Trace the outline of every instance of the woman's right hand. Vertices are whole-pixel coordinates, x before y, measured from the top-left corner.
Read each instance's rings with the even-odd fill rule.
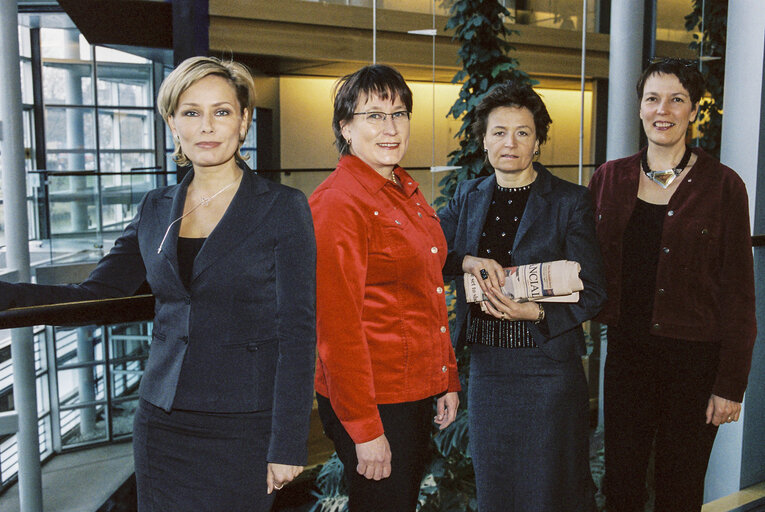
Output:
[[[505,275],[503,267],[493,259],[481,258],[469,255],[466,255],[463,260],[462,267],[463,272],[469,273],[475,276],[484,294],[488,296],[490,287],[498,289],[505,283]],[[481,274],[481,270],[485,270],[488,277],[485,280]]]
[[[389,442],[384,434],[368,442],[356,444],[356,452],[358,461],[357,472],[369,479],[379,480],[389,477],[391,473],[391,452]]]

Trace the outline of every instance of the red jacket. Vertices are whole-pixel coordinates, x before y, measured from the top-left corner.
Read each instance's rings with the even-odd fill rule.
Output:
[[[720,343],[720,359],[713,393],[724,398],[740,402],[746,388],[756,330],[753,260],[747,193],[744,183],[734,171],[723,165],[700,149],[694,149],[698,159],[669,201],[663,225],[661,249],[657,272],[651,330],[653,334],[671,338]],[[621,312],[622,240],[623,234],[636,202],[640,169],[640,153],[628,157],[607,162],[596,171],[590,183],[596,207],[597,233],[605,265],[608,301],[596,320],[611,325],[618,325]]]
[[[313,215],[317,242],[317,339],[318,359],[315,383],[317,392],[329,398],[334,411],[355,443],[368,442],[384,433],[376,404],[409,402],[460,389],[455,357],[450,341],[442,269],[447,253],[446,243],[437,216],[424,198],[415,181],[401,168],[396,169],[402,190],[354,156],[344,156],[335,171],[318,187],[309,200]]]

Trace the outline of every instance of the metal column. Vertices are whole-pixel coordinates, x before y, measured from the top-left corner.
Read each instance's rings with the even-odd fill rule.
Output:
[[[18,35],[17,9],[16,2],[0,2],[0,66],[0,121],[2,125],[0,145],[0,160],[2,171],[6,242],[8,265],[18,271],[20,281],[29,281],[30,277],[24,153]],[[12,353],[14,384],[14,404],[18,414],[19,490],[21,509],[25,512],[42,512],[42,488],[39,449],[33,340],[31,328],[12,329]]]

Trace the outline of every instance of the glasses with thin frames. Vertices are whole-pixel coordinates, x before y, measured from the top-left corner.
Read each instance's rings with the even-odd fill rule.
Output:
[[[356,116],[360,115],[365,116],[365,120],[372,125],[378,126],[383,125],[388,117],[390,117],[396,125],[408,123],[411,117],[411,112],[404,110],[395,112],[387,113],[378,111],[358,112],[354,112],[353,115]]]

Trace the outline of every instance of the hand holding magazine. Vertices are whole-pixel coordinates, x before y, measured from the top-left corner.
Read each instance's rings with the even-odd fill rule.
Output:
[[[504,295],[520,302],[532,301],[539,302],[566,302],[573,303],[578,302],[579,296],[578,292],[583,289],[583,284],[579,276],[580,268],[579,262],[564,260],[550,262],[545,262],[505,268],[505,283],[501,288]],[[464,273],[464,284],[467,302],[483,302],[489,300],[481,289],[477,278],[472,274]]]

